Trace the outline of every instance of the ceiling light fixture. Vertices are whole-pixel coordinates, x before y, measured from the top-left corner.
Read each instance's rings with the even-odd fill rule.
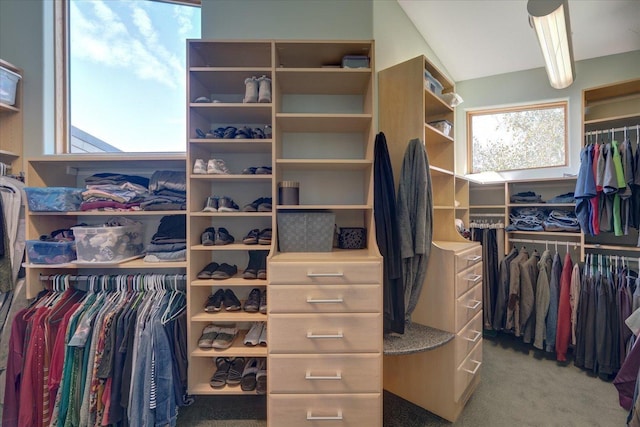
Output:
[[[549,80],[552,87],[558,89],[566,88],[573,83],[575,73],[574,66],[568,5],[568,0],[528,0],[527,7],[530,23],[535,30],[542,51]]]

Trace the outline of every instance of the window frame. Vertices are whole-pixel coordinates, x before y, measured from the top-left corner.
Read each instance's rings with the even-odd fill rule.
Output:
[[[473,170],[473,137],[472,120],[474,116],[500,114],[513,112],[546,109],[562,108],[564,112],[564,159],[563,163],[555,165],[518,168],[495,171],[483,171],[490,172],[506,173],[522,171],[567,167],[569,164],[569,142],[568,138],[569,131],[568,126],[569,100],[557,100],[555,101],[546,101],[514,106],[468,110],[466,113],[467,159],[467,169],[469,174],[479,173],[483,172]]]
[[[70,125],[69,60],[69,0],[54,0],[54,115],[54,154],[71,154]],[[146,0],[189,6],[202,6],[202,0]],[[98,155],[102,153],[72,153],[80,155]]]

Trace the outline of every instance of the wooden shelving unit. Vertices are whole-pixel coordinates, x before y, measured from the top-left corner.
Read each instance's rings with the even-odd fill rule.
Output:
[[[12,105],[0,102],[0,161],[11,167],[10,174],[19,175],[23,170],[22,154],[23,152],[23,114],[22,110],[23,102],[23,78],[20,78],[17,84],[15,99],[15,103]],[[0,66],[11,71],[23,76],[23,70],[16,66],[0,59]]]

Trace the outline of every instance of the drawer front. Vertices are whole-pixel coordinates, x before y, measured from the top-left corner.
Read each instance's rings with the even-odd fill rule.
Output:
[[[360,395],[275,395],[271,394],[268,399],[269,426],[282,427],[382,427],[382,399],[380,394]]]
[[[372,284],[381,283],[382,263],[377,261],[367,262],[274,262],[269,265],[270,284]]]
[[[459,272],[478,263],[482,260],[482,247],[479,245],[470,249],[456,253],[455,258],[456,272]]]
[[[270,393],[381,393],[381,354],[364,354],[362,355],[297,355],[293,356],[283,355],[272,355],[269,360]]]
[[[456,292],[456,298],[460,296],[475,286],[482,281],[483,265],[481,261],[473,266],[456,274],[456,282],[455,286]]]
[[[308,314],[273,314],[269,316],[268,340],[270,353],[377,353],[382,351],[382,321],[381,314],[324,314],[320,315]]]
[[[455,316],[455,331],[459,331],[478,313],[482,311],[482,283],[480,283],[466,293],[456,299]]]
[[[482,312],[476,314],[474,318],[458,333],[454,339],[455,345],[455,365],[458,366],[463,361],[478,342],[482,340],[482,318],[483,320]]]
[[[482,343],[481,340],[467,357],[458,367],[454,376],[454,399],[457,403],[463,395],[469,385],[475,377],[480,375],[480,370],[482,363]]]
[[[352,313],[361,312],[382,312],[382,285],[361,285],[357,286],[347,285],[283,285],[269,287],[269,309],[271,313],[313,313],[346,312]]]

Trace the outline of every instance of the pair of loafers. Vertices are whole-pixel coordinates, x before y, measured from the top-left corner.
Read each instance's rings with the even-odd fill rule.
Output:
[[[201,244],[205,246],[211,246],[216,245],[218,246],[231,244],[235,242],[235,238],[229,233],[227,229],[223,227],[219,227],[217,230],[213,227],[207,227],[201,236]]]
[[[268,197],[261,197],[248,204],[244,205],[242,209],[243,212],[272,212],[272,198]]]
[[[243,239],[243,244],[250,245],[270,245],[272,240],[272,228],[266,228],[262,230],[256,229],[252,229]]]
[[[227,279],[237,274],[237,266],[225,263],[219,264],[216,262],[211,262],[204,267],[197,275],[197,279],[207,279],[222,280]]]

